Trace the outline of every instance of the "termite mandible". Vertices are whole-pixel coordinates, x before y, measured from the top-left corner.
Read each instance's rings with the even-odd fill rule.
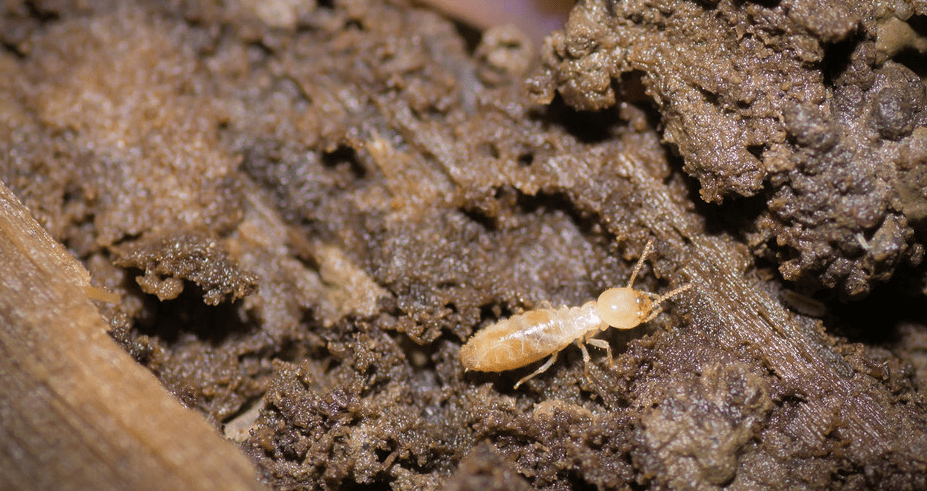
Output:
[[[573,342],[581,349],[587,373],[590,357],[585,343],[606,350],[610,365],[613,361],[610,346],[606,340],[593,338],[596,334],[611,327],[619,329],[631,329],[652,319],[662,311],[661,303],[691,288],[691,283],[681,286],[663,295],[635,290],[631,287],[653,245],[652,239],[646,245],[626,287],[606,289],[596,300],[592,300],[579,307],[542,308],[528,311],[495,323],[474,334],[461,349],[460,356],[465,370],[496,372],[515,369],[529,364],[551,354],[550,359],[534,372],[520,379],[515,385],[515,390],[524,382],[545,371],[555,362],[560,351]]]

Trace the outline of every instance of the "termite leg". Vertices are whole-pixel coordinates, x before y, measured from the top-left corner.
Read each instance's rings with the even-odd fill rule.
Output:
[[[574,342],[580,349],[582,353],[584,364],[584,371],[586,378],[589,378],[589,365],[591,358],[586,347],[583,338],[579,338]]]
[[[607,341],[602,339],[593,338],[591,339],[587,339],[586,343],[595,347],[606,350],[607,354],[608,363],[610,367],[614,366],[612,354],[611,350],[610,345]]]
[[[528,380],[550,368],[557,358],[558,352],[554,352],[551,356],[549,360],[540,367],[534,372],[526,376],[521,379],[515,384],[514,389],[518,389],[520,385]]]

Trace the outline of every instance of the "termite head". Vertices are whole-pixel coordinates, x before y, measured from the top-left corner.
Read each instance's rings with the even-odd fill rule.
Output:
[[[653,302],[648,296],[629,287],[612,288],[605,291],[599,296],[596,305],[597,313],[602,320],[610,326],[619,329],[630,329],[635,327],[651,314],[653,307]]]

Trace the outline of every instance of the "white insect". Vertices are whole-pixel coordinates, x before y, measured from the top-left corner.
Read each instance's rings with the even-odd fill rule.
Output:
[[[607,289],[595,300],[590,301],[579,307],[544,308],[528,311],[510,318],[502,320],[474,334],[460,350],[461,362],[466,370],[497,372],[519,368],[549,355],[550,359],[534,372],[515,383],[515,390],[524,382],[545,371],[555,362],[560,351],[573,342],[581,349],[587,372],[590,356],[585,346],[587,344],[606,350],[609,362],[612,363],[612,353],[607,341],[592,337],[610,327],[621,329],[631,329],[652,319],[662,311],[661,303],[670,298],[689,289],[693,285],[687,284],[662,295],[634,290],[632,285],[653,245],[651,240],[646,245],[626,287]]]

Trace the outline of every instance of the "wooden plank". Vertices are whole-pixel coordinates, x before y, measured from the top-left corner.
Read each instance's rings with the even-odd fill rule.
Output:
[[[140,366],[108,337],[106,324],[88,297],[89,273],[31,217],[26,207],[0,182],[0,443],[0,489],[194,489],[262,489],[250,462],[199,415],[182,407],[147,370]]]

